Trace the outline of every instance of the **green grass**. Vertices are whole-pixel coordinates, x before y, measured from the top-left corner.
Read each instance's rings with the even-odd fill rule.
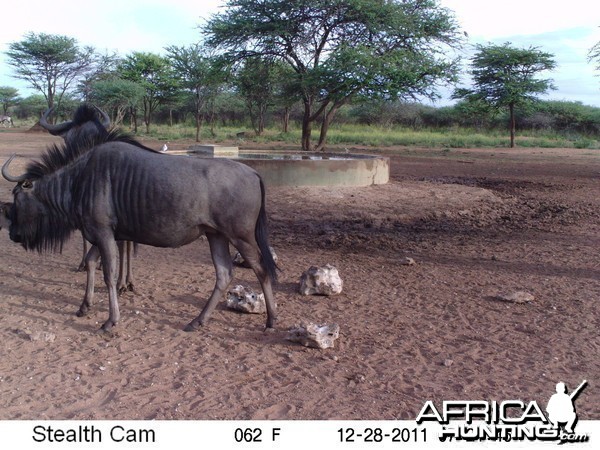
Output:
[[[457,128],[441,130],[416,130],[400,128],[388,128],[344,125],[332,128],[329,133],[328,143],[337,144],[371,145],[376,147],[401,145],[402,146],[417,146],[437,148],[464,148],[487,147],[496,148],[509,147],[510,143],[508,133],[503,133],[495,130],[484,132],[463,128]],[[541,134],[524,134],[516,136],[516,142],[518,146],[527,147],[552,147],[583,148],[600,149],[600,142],[596,139],[578,137],[571,139],[553,133]]]
[[[465,128],[433,129],[416,130],[408,128],[342,124],[334,125],[329,129],[327,144],[339,146],[363,146],[377,148],[396,146],[421,147],[445,149],[460,148],[508,148],[510,143],[507,130],[489,130],[484,131]],[[600,137],[567,136],[554,132],[518,132],[516,139],[517,147],[563,148],[600,149]],[[151,123],[150,134],[145,133],[145,126],[138,126],[138,135],[171,142],[181,139],[195,139],[195,128],[191,125],[178,124],[171,126]],[[216,143],[237,140],[237,133],[244,132],[254,135],[250,128],[242,126],[217,126],[212,134],[210,127],[205,125],[202,129],[200,141]],[[262,136],[247,137],[243,140],[259,143],[280,142],[299,146],[301,139],[301,130],[294,126],[287,134],[275,128],[267,129]],[[318,139],[320,129],[315,125],[312,137],[315,144]]]

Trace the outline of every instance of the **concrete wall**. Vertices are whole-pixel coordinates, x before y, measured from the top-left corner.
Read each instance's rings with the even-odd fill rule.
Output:
[[[356,158],[348,159],[296,160],[241,159],[237,160],[250,166],[260,173],[267,185],[280,186],[366,186],[376,184],[386,184],[389,180],[389,157],[376,157],[356,155]]]

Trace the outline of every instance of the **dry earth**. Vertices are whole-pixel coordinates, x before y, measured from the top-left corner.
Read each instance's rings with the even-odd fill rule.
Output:
[[[536,400],[544,407],[559,380],[572,389],[586,378],[590,383],[575,402],[580,419],[600,419],[600,312],[600,152],[589,150],[557,149],[505,149],[441,150],[395,148],[386,150],[392,161],[390,184],[365,188],[269,188],[268,197],[272,242],[283,270],[276,291],[280,319],[276,332],[264,333],[265,316],[233,313],[220,304],[207,327],[190,334],[181,330],[198,313],[212,289],[214,275],[206,240],[178,249],[140,248],[135,264],[136,293],[126,293],[120,298],[122,321],[110,335],[97,332],[107,315],[107,292],[98,275],[96,285],[99,301],[87,319],[74,316],[82,298],[85,275],[76,271],[82,243],[74,237],[61,254],[32,254],[10,241],[5,229],[0,234],[0,419],[414,419],[426,400]],[[305,297],[296,292],[300,276],[310,265],[335,264],[344,280],[344,293],[334,297]],[[342,332],[334,349],[314,350],[286,341],[286,330],[304,320],[339,323]],[[20,130],[0,131],[0,164],[13,152],[29,157],[37,155],[54,137]],[[530,304],[498,301],[498,293],[523,290],[536,297]],[[236,268],[236,282],[259,288],[250,271]],[[0,201],[10,201],[12,184],[0,179]],[[401,265],[405,256],[415,259],[415,266]],[[28,159],[22,158],[13,165],[17,171]]]

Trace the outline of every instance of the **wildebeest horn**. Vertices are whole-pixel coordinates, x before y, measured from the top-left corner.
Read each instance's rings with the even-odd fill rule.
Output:
[[[9,159],[3,164],[1,172],[2,172],[2,176],[8,181],[18,183],[23,181],[26,179],[26,175],[24,174],[18,177],[11,176],[8,172],[8,167],[12,160],[15,158],[16,154],[12,154]]]
[[[48,118],[53,110],[55,108],[50,108],[45,111],[40,119],[40,125],[54,135],[59,135],[63,132],[67,131],[72,125],[71,121],[60,124],[53,125],[48,122]]]
[[[107,115],[108,114],[96,106],[94,104],[94,107],[98,112],[101,116],[101,122],[103,126],[107,129],[108,129],[111,123],[110,117]]]

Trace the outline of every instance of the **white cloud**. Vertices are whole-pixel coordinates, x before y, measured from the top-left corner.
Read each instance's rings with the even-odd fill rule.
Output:
[[[593,0],[575,0],[561,1],[539,0],[441,0],[442,5],[454,11],[459,22],[465,31],[474,38],[492,39],[518,35],[535,35],[547,32],[563,30],[579,27],[598,27],[600,23],[600,2]]]
[[[221,0],[106,0],[83,3],[79,0],[31,0],[11,2],[9,19],[5,18],[0,29],[0,86],[8,85],[19,88],[26,95],[26,84],[11,77],[11,69],[6,65],[4,53],[10,42],[19,42],[29,31],[65,35],[75,38],[81,45],[91,45],[102,51],[116,51],[124,56],[134,50],[160,52],[168,45],[187,45],[199,40],[201,36],[197,27],[212,14],[216,13],[225,2]],[[441,0],[442,5],[453,10],[463,29],[468,32],[470,43],[504,42],[510,41],[516,46],[535,46],[555,55],[559,67],[551,75],[561,90],[552,94],[555,98],[576,99],[585,103],[600,106],[600,79],[586,59],[588,51],[600,38],[600,1],[586,0],[570,0],[566,2],[554,2],[547,0]]]

